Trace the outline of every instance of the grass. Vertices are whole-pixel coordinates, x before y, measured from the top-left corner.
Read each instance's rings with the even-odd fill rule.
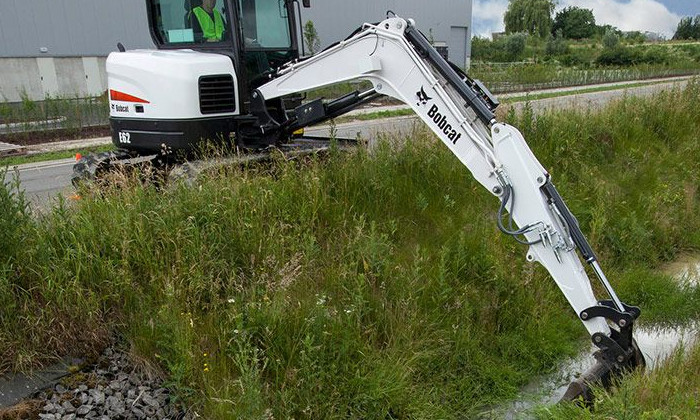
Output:
[[[408,138],[382,142],[371,153],[365,150],[287,161],[280,157],[273,165],[223,169],[203,176],[194,188],[179,184],[160,190],[123,175],[101,191],[84,191],[82,200],[33,216],[16,186],[0,189],[0,260],[0,370],[25,369],[69,352],[95,353],[116,331],[140,357],[156,362],[168,375],[170,388],[205,418],[456,418],[472,416],[478,407],[510,398],[534,375],[550,372],[563,357],[574,354],[587,334],[545,271],[524,261],[525,249],[498,232],[493,219],[497,203],[432,135],[419,131]],[[642,307],[644,322],[676,322],[700,316],[700,290],[680,287],[670,277],[656,274],[655,268],[684,252],[700,249],[699,151],[695,134],[700,130],[700,85],[692,81],[685,90],[663,93],[649,99],[627,98],[603,110],[562,111],[535,117],[527,110],[508,119],[522,130],[586,231],[621,298]]]
[[[50,152],[44,152],[26,155],[3,157],[5,158],[0,158],[0,167],[13,166],[30,163],[34,163],[69,158],[74,157],[78,153],[84,154],[91,153],[98,153],[110,150],[114,150],[114,146],[110,144],[108,145],[104,145]]]

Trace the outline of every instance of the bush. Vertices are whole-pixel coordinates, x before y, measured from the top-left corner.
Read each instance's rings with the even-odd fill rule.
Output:
[[[619,46],[612,48],[605,48],[600,54],[596,60],[597,64],[605,66],[621,66],[619,67],[630,66],[638,63],[642,60],[640,54],[635,50]]]
[[[550,57],[557,56],[563,56],[569,52],[569,48],[568,44],[561,34],[561,31],[558,31],[555,37],[550,35],[547,40],[545,47],[545,55]]]
[[[610,50],[614,49],[618,47],[620,42],[620,38],[616,31],[609,29],[605,33],[602,38],[602,42],[605,49],[610,49]]]

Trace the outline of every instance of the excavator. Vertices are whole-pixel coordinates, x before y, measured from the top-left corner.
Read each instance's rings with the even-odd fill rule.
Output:
[[[242,150],[260,151],[320,141],[298,134],[306,127],[335,118],[383,94],[403,102],[414,111],[489,193],[499,201],[496,220],[499,229],[526,247],[525,260],[544,266],[586,329],[596,350],[594,366],[570,384],[562,400],[591,403],[596,386],[609,387],[620,375],[645,366],[645,360],[633,336],[633,325],[640,315],[640,309],[622,302],[604,273],[596,255],[545,168],[538,161],[517,128],[497,121],[494,112],[499,103],[484,85],[441,56],[417,27],[415,21],[389,12],[384,20],[373,24],[365,23],[346,38],[309,57],[302,52],[301,7],[311,7],[309,0],[239,0],[146,0],[150,31],[157,50],[126,50],[122,45],[107,58],[110,116],[113,142],[118,150],[81,158],[73,169],[77,180],[96,176],[103,169],[136,161],[162,162],[184,158],[203,139],[216,139]],[[371,88],[359,90],[336,99],[304,101],[304,92],[350,81],[366,81]],[[608,298],[597,299],[584,263],[601,284]]]

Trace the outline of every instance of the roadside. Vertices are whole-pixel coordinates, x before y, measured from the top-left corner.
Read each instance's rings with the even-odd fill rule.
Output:
[[[13,166],[73,157],[77,152],[82,154],[111,150],[111,137],[106,136],[92,138],[68,140],[30,145],[24,146],[0,142],[0,166]],[[499,99],[506,105],[583,94],[637,88],[662,84],[676,83],[691,80],[692,76],[653,79],[641,81],[631,81],[540,90],[531,92],[522,92],[499,95]],[[340,124],[361,121],[399,117],[414,116],[410,106],[404,104],[394,105],[383,105],[379,103],[371,103],[365,107],[354,110],[343,116],[336,119],[335,123]],[[319,126],[315,129],[321,129],[327,126]]]

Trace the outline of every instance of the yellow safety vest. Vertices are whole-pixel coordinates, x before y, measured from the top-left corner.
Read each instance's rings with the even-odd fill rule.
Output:
[[[195,14],[202,29],[204,38],[208,40],[214,40],[219,41],[223,38],[224,26],[223,19],[218,10],[214,9],[213,12],[214,19],[212,20],[211,16],[201,7],[197,7],[192,10],[194,14]]]

